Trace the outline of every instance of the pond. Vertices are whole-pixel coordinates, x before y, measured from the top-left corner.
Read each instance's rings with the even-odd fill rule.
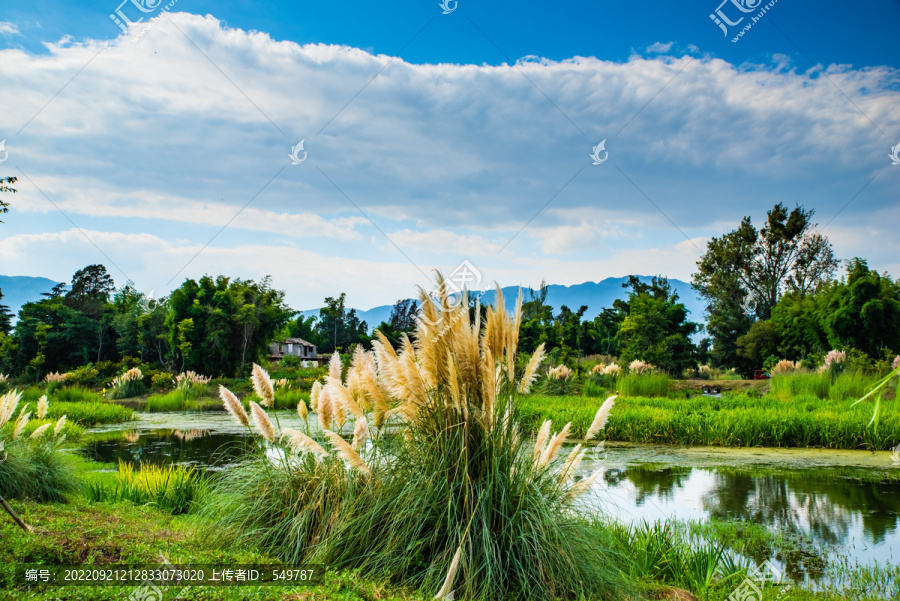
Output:
[[[849,557],[863,565],[893,561],[892,549],[900,549],[900,468],[888,452],[836,451],[817,449],[745,449],[609,443],[592,451],[583,465],[583,471],[603,470],[590,495],[590,500],[600,504],[606,512],[623,521],[692,520],[741,520],[756,523],[789,534],[806,534],[822,552],[832,557]],[[139,413],[139,421],[91,429],[83,454],[100,461],[115,462],[121,459],[138,463],[176,463],[214,470],[240,460],[250,442],[246,428],[238,425],[224,412]],[[277,412],[282,426],[300,428],[302,423],[294,411]]]

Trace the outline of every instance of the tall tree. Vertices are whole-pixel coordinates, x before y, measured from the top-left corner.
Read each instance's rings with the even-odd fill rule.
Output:
[[[389,324],[394,332],[410,332],[415,329],[418,312],[418,305],[416,300],[412,299],[403,299],[398,301],[393,305],[389,319]]]
[[[12,184],[16,183],[17,179],[16,177],[7,177],[5,178],[0,178],[0,193],[17,193],[16,189],[9,186],[8,184]],[[1,199],[0,200],[0,214],[8,213],[10,204]],[[0,223],[4,223],[1,220]]]

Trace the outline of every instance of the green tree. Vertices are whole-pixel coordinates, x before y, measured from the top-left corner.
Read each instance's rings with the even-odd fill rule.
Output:
[[[368,342],[368,330],[366,322],[359,319],[355,309],[347,310],[345,305],[346,299],[346,293],[342,293],[337,297],[326,297],[325,306],[320,311],[320,317],[316,324],[316,329],[322,342],[323,352],[330,353],[337,349],[348,350],[352,344]]]
[[[686,368],[692,366],[696,360],[696,348],[689,337],[699,330],[699,325],[688,320],[688,312],[684,305],[678,302],[678,294],[672,290],[666,277],[654,277],[650,284],[643,283],[635,276],[631,276],[623,286],[632,288],[627,301],[617,301],[617,306],[625,315],[621,323],[618,334],[623,343],[622,360],[628,362],[637,359],[650,363],[671,374],[678,375]]]
[[[10,193],[14,194],[18,191],[7,184],[16,184],[17,178],[15,177],[7,177],[5,178],[0,178],[0,193]],[[4,214],[9,212],[10,204],[1,199],[0,200],[0,214]],[[4,223],[1,220],[0,223]]]

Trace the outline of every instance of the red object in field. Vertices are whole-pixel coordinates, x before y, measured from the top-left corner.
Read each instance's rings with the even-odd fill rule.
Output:
[[[755,370],[754,377],[755,380],[769,379],[770,377],[768,373],[767,373],[763,370]]]

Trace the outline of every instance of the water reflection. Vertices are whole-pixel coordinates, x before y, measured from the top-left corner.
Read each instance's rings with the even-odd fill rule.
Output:
[[[86,456],[95,461],[110,463],[115,463],[122,460],[131,462],[138,466],[144,463],[161,465],[171,463],[183,465],[194,465],[201,468],[216,469],[240,460],[255,442],[244,434],[214,432],[208,429],[193,428],[195,429],[158,429],[138,431],[129,431],[113,436],[104,436],[87,444],[81,451]]]
[[[597,494],[613,501],[607,504],[619,518],[628,520],[668,518],[738,520],[757,523],[787,534],[806,534],[819,547],[853,555],[861,559],[890,559],[892,548],[900,548],[900,502],[900,481],[886,476],[882,479],[871,473],[864,477],[850,477],[846,470],[807,469],[790,471],[758,470],[747,471],[732,467],[708,468],[638,466],[608,468],[604,474],[605,490]]]

